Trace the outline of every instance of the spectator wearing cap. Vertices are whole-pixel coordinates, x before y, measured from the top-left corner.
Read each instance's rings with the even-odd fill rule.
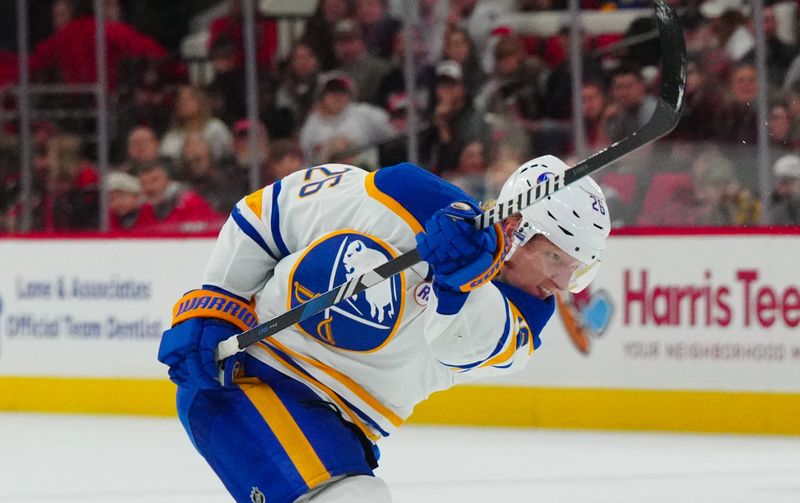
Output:
[[[463,75],[460,65],[453,61],[445,60],[436,67],[436,79],[432,118],[432,126],[423,133],[420,142],[420,155],[429,169],[438,174],[442,174],[457,167],[460,155],[466,143],[487,138],[490,132],[487,124],[480,113],[472,107],[463,79]]]
[[[220,159],[231,153],[232,145],[232,134],[227,125],[220,119],[212,116],[211,106],[208,97],[200,88],[186,84],[178,89],[175,109],[171,126],[161,139],[161,155],[175,161],[179,158],[181,149],[186,136],[190,132],[201,132],[211,148],[212,156],[216,159]]]
[[[142,211],[152,211],[157,223],[157,231],[186,232],[209,230],[220,223],[220,215],[215,213],[208,201],[182,183],[172,180],[165,165],[161,161],[157,160],[150,163],[139,166],[137,174],[145,200]]]
[[[800,225],[800,156],[793,154],[787,154],[778,159],[773,166],[773,171],[775,179],[775,187],[772,197],[773,203],[770,208],[768,217],[769,223],[776,225]]]
[[[354,20],[346,19],[337,23],[334,30],[335,41],[334,48],[338,65],[338,69],[348,74],[354,81],[358,90],[357,100],[373,104],[379,105],[379,90],[382,83],[392,69],[392,65],[387,60],[373,55],[368,52],[360,27]]]
[[[363,147],[371,165],[377,167],[377,144],[391,136],[393,132],[386,111],[382,109],[366,103],[353,103],[355,85],[348,75],[342,72],[335,71],[321,75],[318,87],[318,98],[314,109],[301,129],[299,140],[306,161],[313,164],[322,163],[323,146],[335,138],[345,138],[355,147]]]
[[[396,33],[400,30],[402,24],[388,13],[386,0],[356,0],[355,18],[361,28],[367,49],[372,55],[387,59],[391,57]]]
[[[152,207],[148,206],[145,211],[142,211],[144,201],[140,182],[135,176],[121,171],[110,172],[106,178],[106,189],[109,195],[110,231],[124,231],[145,230],[156,223],[155,217],[152,211]]]
[[[281,75],[281,79],[276,92],[276,106],[287,110],[291,113],[294,124],[299,126],[305,121],[312,107],[315,88],[320,69],[320,62],[312,47],[306,42],[300,41],[293,45],[289,53],[285,69]]]

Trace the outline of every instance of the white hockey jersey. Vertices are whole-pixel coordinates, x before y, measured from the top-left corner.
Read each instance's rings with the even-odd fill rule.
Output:
[[[415,405],[436,391],[480,377],[512,372],[523,367],[539,343],[538,334],[553,312],[553,301],[541,301],[517,289],[496,281],[471,292],[462,308],[454,315],[439,314],[428,265],[424,262],[246,349],[249,355],[312,388],[373,440],[387,435],[411,414]],[[412,164],[402,164],[371,173],[342,164],[329,164],[297,172],[240,200],[222,229],[203,281],[246,299],[256,296],[259,321],[268,320],[415,247],[415,237],[432,213],[453,201],[470,199],[462,191]]]

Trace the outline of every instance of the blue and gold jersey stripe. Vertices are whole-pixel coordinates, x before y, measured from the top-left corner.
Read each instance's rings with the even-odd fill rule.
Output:
[[[357,409],[343,399],[335,392],[327,386],[312,376],[276,347],[272,346],[274,340],[269,343],[264,342],[260,342],[255,345],[259,348],[264,351],[276,361],[278,362],[295,377],[309,385],[321,391],[327,396],[349,417],[351,422],[357,426],[367,438],[373,441],[379,440],[380,436],[376,435],[370,428],[370,426],[381,432],[382,436],[388,436],[388,433],[384,432],[372,422],[365,421],[363,417],[364,413],[358,413]]]
[[[292,358],[303,362],[312,366],[338,382],[354,395],[370,407],[389,421],[393,426],[398,427],[403,424],[404,420],[383,404],[371,394],[365,390],[362,386],[346,375],[322,363],[315,359],[305,356],[293,351],[276,340],[273,339],[269,342]]]

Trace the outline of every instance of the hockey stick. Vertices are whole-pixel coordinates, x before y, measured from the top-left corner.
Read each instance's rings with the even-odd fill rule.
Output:
[[[627,154],[654,141],[670,132],[678,123],[683,100],[686,76],[686,55],[684,39],[674,11],[661,0],[655,0],[655,11],[662,54],[662,75],[661,92],[655,111],[647,124],[629,136],[592,155],[565,172],[563,179],[559,176],[550,178],[507,201],[500,201],[492,208],[475,219],[475,228],[486,228],[514,214],[583,177],[603,168]],[[419,250],[415,249],[401,255],[310,300],[250,330],[221,342],[217,349],[218,361],[230,356],[265,338],[269,337],[381,282],[420,262]]]

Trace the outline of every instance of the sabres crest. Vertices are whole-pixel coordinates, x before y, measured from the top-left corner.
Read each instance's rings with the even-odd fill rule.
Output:
[[[404,298],[405,284],[404,274],[398,274],[385,281],[349,298],[298,324],[304,333],[324,343],[338,348],[356,351],[373,351],[380,348],[393,336],[398,326]],[[395,255],[387,244],[374,237],[352,231],[343,231],[326,236],[312,244],[298,261],[290,276],[290,294],[289,309],[302,304],[352,278],[357,277],[392,259]]]

